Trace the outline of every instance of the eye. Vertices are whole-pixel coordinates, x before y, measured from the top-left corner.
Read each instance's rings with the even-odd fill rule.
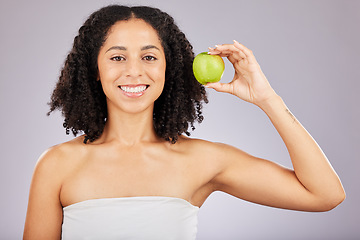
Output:
[[[154,61],[158,59],[150,55],[147,56],[146,56],[143,58],[147,61]]]
[[[109,59],[112,59],[110,60],[117,61],[121,61],[125,60],[125,58],[121,56],[115,56]]]

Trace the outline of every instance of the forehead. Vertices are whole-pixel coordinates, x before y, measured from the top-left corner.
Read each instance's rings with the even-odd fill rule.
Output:
[[[144,43],[148,44],[150,43],[155,45],[161,46],[160,40],[156,30],[148,23],[141,19],[136,19],[134,18],[129,20],[116,22],[110,29],[107,35],[106,41],[105,41],[104,45],[113,44],[131,45]]]

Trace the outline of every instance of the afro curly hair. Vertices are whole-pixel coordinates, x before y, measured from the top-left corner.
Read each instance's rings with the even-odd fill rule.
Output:
[[[91,142],[99,138],[103,131],[107,117],[107,109],[106,98],[99,80],[97,81],[98,74],[97,57],[101,47],[105,41],[109,30],[117,21],[124,21],[134,18],[143,20],[152,26],[157,32],[164,50],[166,61],[165,84],[163,91],[154,104],[153,123],[156,134],[163,139],[172,143],[176,142],[182,133],[189,135],[188,128],[195,129],[194,122],[202,123],[203,119],[202,112],[202,102],[208,103],[205,88],[197,82],[192,71],[192,65],[194,58],[193,48],[183,32],[179,30],[172,17],[159,9],[145,6],[138,6],[132,7],[117,5],[108,5],[91,14],[80,29],[74,40],[73,46],[66,59],[57,83],[51,97],[49,114],[57,109],[61,110],[64,120],[63,125],[68,135],[71,130],[75,137],[80,131],[85,133],[84,143]]]

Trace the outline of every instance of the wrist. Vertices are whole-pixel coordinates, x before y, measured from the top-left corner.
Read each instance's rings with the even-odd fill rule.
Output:
[[[260,108],[265,112],[267,112],[271,111],[274,107],[282,105],[285,105],[281,97],[275,93],[275,94],[260,102],[256,104],[259,108]]]

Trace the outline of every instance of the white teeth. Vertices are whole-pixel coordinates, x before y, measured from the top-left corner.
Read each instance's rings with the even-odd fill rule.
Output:
[[[131,93],[138,93],[146,90],[146,86],[142,85],[142,86],[131,87],[127,86],[120,86],[121,89],[126,92]]]

